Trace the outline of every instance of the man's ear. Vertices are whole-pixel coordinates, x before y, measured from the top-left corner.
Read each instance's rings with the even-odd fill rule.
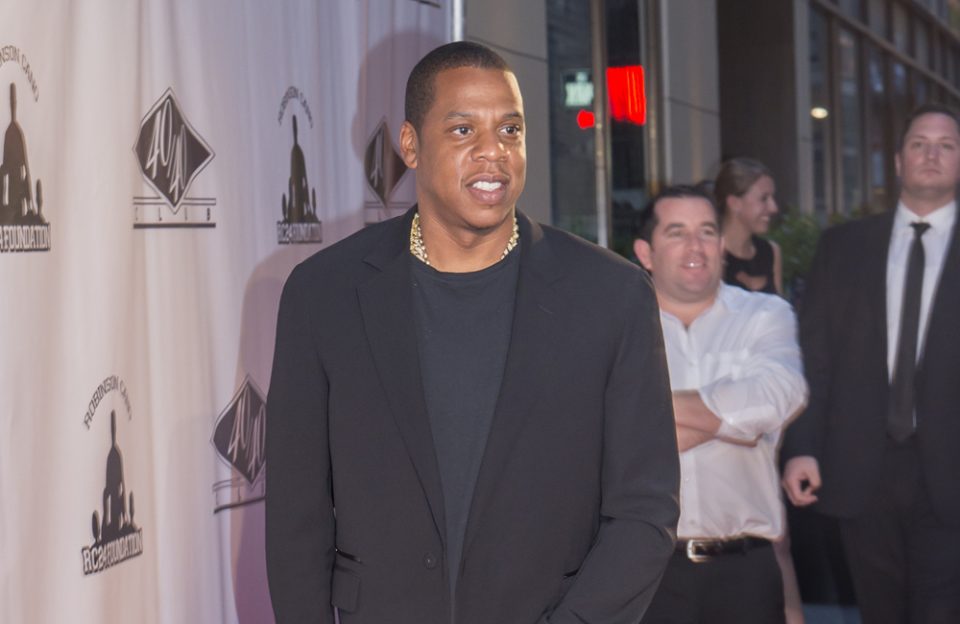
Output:
[[[418,157],[417,153],[418,147],[418,139],[416,131],[409,121],[404,121],[400,129],[399,140],[400,151],[401,157],[407,167],[414,170],[418,164]]]
[[[895,173],[897,178],[900,178],[901,174],[901,160],[899,152],[895,154]]]
[[[651,272],[653,271],[652,253],[652,249],[649,243],[642,239],[639,238],[634,241],[633,249],[642,266],[646,269]]]

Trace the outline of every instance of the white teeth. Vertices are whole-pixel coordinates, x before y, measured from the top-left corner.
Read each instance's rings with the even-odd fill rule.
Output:
[[[478,181],[472,184],[472,186],[477,189],[483,191],[492,191],[497,190],[502,187],[502,182],[496,182]]]

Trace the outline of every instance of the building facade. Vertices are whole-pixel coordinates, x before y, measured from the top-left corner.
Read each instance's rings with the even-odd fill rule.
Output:
[[[529,128],[530,172],[523,207],[534,216],[626,253],[631,216],[662,185],[711,179],[724,158],[749,155],[764,162],[776,173],[779,205],[815,215],[820,222],[885,210],[897,193],[893,158],[902,120],[915,105],[929,101],[960,106],[960,0],[540,0],[518,3],[507,0],[463,0],[463,37],[492,45],[516,67],[524,92]],[[639,67],[642,74],[642,118],[617,116],[615,71]]]

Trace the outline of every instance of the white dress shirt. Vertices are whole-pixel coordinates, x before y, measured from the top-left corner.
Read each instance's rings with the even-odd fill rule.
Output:
[[[680,491],[681,511],[678,530],[679,538],[732,538],[747,535],[776,539],[782,534],[784,513],[776,464],[778,442],[784,425],[805,404],[807,388],[803,375],[795,315],[788,303],[777,296],[750,292],[721,283],[715,303],[686,328],[677,317],[660,310],[672,390],[697,390],[707,407],[723,421],[717,435],[725,439],[715,439],[680,453],[682,483]],[[743,446],[726,440],[757,441],[755,446]]]
[[[918,330],[917,357],[919,362],[923,352],[930,309],[949,246],[957,211],[955,200],[923,217],[916,216],[901,201],[896,209],[889,247],[886,274],[886,290],[888,375],[891,381],[893,376],[900,328],[902,301],[910,249],[914,236],[914,231],[910,224],[914,222],[927,222],[931,227],[921,236],[925,258],[921,295],[921,304]]]

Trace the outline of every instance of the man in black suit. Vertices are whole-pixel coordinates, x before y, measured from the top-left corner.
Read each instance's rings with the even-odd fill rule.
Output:
[[[501,57],[481,45],[459,42],[436,48],[417,64],[408,81],[400,147],[405,163],[416,170],[417,205],[404,216],[367,228],[299,265],[290,276],[281,301],[275,356],[267,410],[267,564],[271,596],[278,622],[332,623],[335,606],[342,624],[636,624],[649,603],[672,550],[677,517],[678,457],[657,305],[649,280],[638,267],[575,237],[531,221],[515,209],[525,179],[524,112],[516,79]]]
[[[956,222],[956,191],[960,178],[960,121],[954,111],[934,104],[918,108],[908,119],[898,147],[896,166],[901,185],[900,200],[895,211],[838,226],[822,234],[800,315],[801,343],[811,395],[807,410],[788,431],[783,451],[787,461],[782,481],[789,497],[797,506],[818,502],[819,510],[838,518],[864,623],[960,623],[960,451],[960,330],[960,244]]]

